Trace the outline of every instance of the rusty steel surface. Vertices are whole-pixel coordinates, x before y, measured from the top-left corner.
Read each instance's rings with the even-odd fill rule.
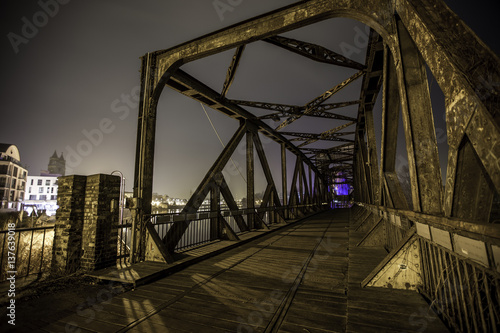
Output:
[[[254,198],[255,161],[258,156],[267,184],[261,208],[274,207],[280,211],[265,222],[261,213],[246,213],[247,219],[237,221],[242,229],[258,228],[277,220],[304,216],[308,212],[298,207],[320,208],[323,203],[333,203],[336,196],[329,192],[334,185],[352,185],[353,193],[339,197],[365,205],[384,218],[398,224],[387,228],[392,233],[390,243],[393,248],[412,223],[419,223],[460,235],[491,234],[486,243],[490,256],[498,242],[498,223],[500,180],[500,59],[440,0],[310,0],[297,3],[254,18],[171,48],[148,53],[142,58],[141,99],[139,110],[134,196],[137,202],[135,232],[139,251],[146,235],[143,224],[149,213],[152,190],[157,103],[164,88],[168,87],[238,121],[240,127],[198,187],[183,212],[195,214],[205,196],[211,194],[213,211],[221,209],[217,203],[222,195],[233,211],[238,209],[221,172],[237,145],[246,138],[246,191],[250,210],[256,209]],[[303,105],[226,99],[237,71],[245,46],[256,41],[263,41],[314,61],[359,70],[348,77],[336,78],[333,87]],[[282,36],[289,31],[336,17],[344,17],[359,21],[371,27],[365,62],[359,63],[317,44]],[[183,64],[232,49],[234,53],[221,91],[217,91],[181,70]],[[427,68],[438,83],[445,100],[446,130],[449,149],[444,183],[441,172]],[[258,134],[264,135],[281,145],[281,180],[283,195],[281,199]],[[396,168],[399,130],[404,134],[408,166],[407,188],[401,181]],[[329,129],[315,132],[295,130],[297,124],[312,117],[334,119],[339,123]],[[362,77],[358,100],[327,102],[331,97]],[[187,222],[175,226],[169,232],[170,243],[164,246],[171,252],[188,226]],[[292,179],[287,179],[286,152],[297,155]],[[210,221],[219,235],[224,228],[235,237],[224,219],[216,217]],[[341,141],[330,148],[312,148],[317,141]],[[342,107],[358,106],[356,118],[341,113]],[[381,119],[377,119],[373,111],[378,97],[383,101]],[[263,121],[270,119],[281,122],[275,129]],[[381,124],[381,139],[377,142],[377,124]],[[289,131],[281,131],[293,122],[295,127]],[[252,108],[264,110],[265,114],[252,112]],[[493,264],[500,259],[490,258]]]

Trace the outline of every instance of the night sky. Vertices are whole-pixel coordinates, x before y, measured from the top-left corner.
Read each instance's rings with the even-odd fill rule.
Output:
[[[20,150],[22,162],[28,169],[30,175],[37,175],[46,167],[54,150],[67,156],[68,174],[110,173],[114,170],[122,170],[127,180],[127,191],[132,189],[137,123],[137,103],[140,63],[139,57],[147,52],[168,48],[257,15],[297,2],[289,0],[232,0],[231,11],[217,12],[213,1],[191,0],[156,1],[106,0],[71,1],[48,9],[51,15],[43,16],[41,3],[55,3],[48,1],[2,1],[0,25],[2,30],[1,55],[1,119],[0,142],[16,144]],[[154,192],[187,199],[223,148],[200,104],[166,88],[159,102]],[[263,42],[256,42],[247,46],[228,98],[303,105],[353,74],[355,70],[316,63]],[[290,37],[319,44],[340,53],[345,42],[358,50],[349,57],[364,63],[365,46],[356,45],[356,35],[366,30],[362,23],[340,18],[326,21],[285,34]],[[491,7],[491,1],[481,0],[472,4],[468,1],[446,1],[498,55],[500,50],[495,12],[484,9]],[[232,50],[185,65],[181,68],[219,92],[222,88],[227,68],[233,54]],[[232,164],[225,170],[225,176],[236,198],[244,197],[245,158],[243,145],[233,156],[234,163],[241,166],[242,177]],[[223,142],[227,143],[238,126],[238,122],[206,107],[207,112]],[[342,123],[329,120],[303,119],[283,129],[287,131],[325,131]],[[431,88],[437,130],[446,131],[443,119],[444,102],[435,81]],[[263,140],[278,188],[279,148],[277,144]],[[336,102],[359,99],[360,79],[327,102]],[[442,164],[446,161],[446,139],[438,133],[439,148]],[[257,169],[256,193],[265,190],[262,171]],[[337,110],[338,113],[356,117],[357,106]],[[310,147],[332,147],[333,143],[316,143]],[[35,20],[39,26],[34,30],[25,27]],[[293,157],[289,154],[289,173],[291,178]],[[24,33],[26,39],[11,42]],[[379,104],[375,116],[381,112]],[[85,151],[85,157],[76,151]],[[278,123],[269,122],[274,128]]]

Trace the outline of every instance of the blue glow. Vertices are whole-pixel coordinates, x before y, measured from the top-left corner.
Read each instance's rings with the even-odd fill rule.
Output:
[[[334,186],[334,190],[336,195],[349,195],[350,189],[350,185],[348,184],[335,184]],[[342,177],[342,173],[339,173],[337,178],[335,178],[334,182],[337,183],[341,183],[345,182],[345,178]]]

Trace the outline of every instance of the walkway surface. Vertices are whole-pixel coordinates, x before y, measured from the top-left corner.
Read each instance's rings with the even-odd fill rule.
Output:
[[[113,296],[108,286],[103,288],[97,298],[105,301],[89,308],[79,307],[74,313],[64,317],[47,318],[47,324],[39,329],[44,332],[289,332],[447,332],[439,319],[429,310],[426,302],[417,292],[377,288],[361,288],[360,283],[387,253],[383,249],[354,247],[363,235],[354,231],[349,222],[350,210],[344,209],[325,212],[242,245],[236,248],[209,258],[162,279]]]

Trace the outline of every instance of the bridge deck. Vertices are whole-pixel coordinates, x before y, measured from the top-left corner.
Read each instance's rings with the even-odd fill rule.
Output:
[[[89,311],[81,310],[42,328],[47,332],[58,332],[64,328],[74,331],[70,324],[79,327],[81,332],[97,331],[102,332],[335,332],[368,332],[379,331],[388,332],[447,331],[438,318],[427,312],[428,306],[416,292],[374,288],[360,288],[360,282],[386,254],[384,250],[377,248],[355,248],[361,235],[349,229],[349,210],[337,210],[323,213],[193,265],[168,277],[115,296]]]
[[[127,263],[118,263],[115,267],[110,267],[92,272],[86,275],[104,281],[114,281],[126,284],[141,285],[178,271],[192,264],[239,246],[252,240],[261,237],[265,234],[280,228],[287,227],[286,223],[272,224],[268,229],[257,229],[239,234],[239,241],[221,240],[214,241],[174,254],[174,263],[170,264],[150,262],[143,262],[131,264]]]

